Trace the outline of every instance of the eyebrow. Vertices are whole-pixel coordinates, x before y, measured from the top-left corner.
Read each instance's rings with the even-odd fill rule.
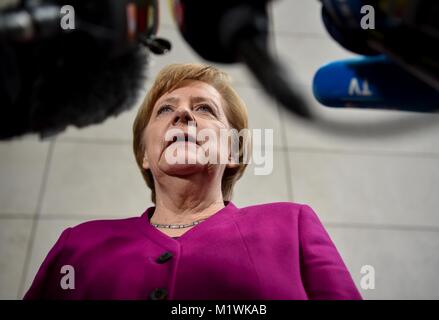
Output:
[[[219,109],[217,104],[211,99],[206,97],[198,96],[191,96],[190,99],[191,104],[194,104],[202,102],[209,102],[213,105],[216,110],[217,113],[219,113]],[[181,100],[179,98],[175,97],[169,97],[161,101],[159,105],[163,105],[164,103],[179,104],[177,103]]]
[[[179,102],[180,100],[179,98],[173,97],[169,97],[160,102],[160,106],[161,105],[164,103],[170,103],[175,104]]]

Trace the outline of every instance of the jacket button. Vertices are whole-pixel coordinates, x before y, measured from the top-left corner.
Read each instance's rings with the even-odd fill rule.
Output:
[[[158,263],[164,263],[172,258],[173,254],[170,252],[166,252],[164,253],[157,258],[156,261]]]
[[[152,300],[166,300],[167,298],[168,293],[166,289],[160,288],[155,288],[150,294],[149,298]]]

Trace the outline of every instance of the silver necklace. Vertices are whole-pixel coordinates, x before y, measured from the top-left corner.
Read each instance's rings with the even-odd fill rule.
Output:
[[[176,229],[185,228],[193,226],[198,224],[207,219],[201,219],[188,224],[157,224],[151,223],[151,225],[156,226],[154,227],[161,228]]]

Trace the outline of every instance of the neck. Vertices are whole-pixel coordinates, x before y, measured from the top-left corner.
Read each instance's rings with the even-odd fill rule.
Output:
[[[194,221],[207,218],[215,213],[224,207],[224,205],[221,188],[221,180],[218,181],[216,177],[211,177],[204,175],[192,175],[189,177],[183,177],[167,176],[160,179],[155,183],[156,197],[156,206],[153,217],[151,219],[151,223],[176,224],[183,224],[190,223]]]

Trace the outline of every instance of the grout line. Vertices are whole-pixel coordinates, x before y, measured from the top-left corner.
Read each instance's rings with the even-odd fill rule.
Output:
[[[33,250],[35,237],[36,237],[36,229],[38,224],[38,220],[41,214],[42,210],[42,205],[46,189],[49,171],[52,160],[56,140],[56,139],[51,140],[49,145],[49,149],[47,154],[46,161],[43,173],[43,177],[41,185],[36,208],[35,213],[32,218],[33,222],[32,223],[28,244],[26,251],[24,263],[19,288],[17,295],[17,299],[22,299],[22,295],[23,295],[26,288],[24,288],[28,271],[29,271],[31,255]]]
[[[90,219],[88,220],[101,219],[111,219],[126,218],[129,216],[122,216],[113,214],[103,215],[87,215],[71,213],[66,213],[68,214],[62,213],[64,214],[48,214],[40,215],[37,220],[39,221],[50,220],[85,220]],[[0,221],[3,220],[35,220],[34,215],[18,213],[19,214],[9,213],[0,213]]]
[[[294,202],[294,195],[293,178],[291,157],[290,152],[283,152],[284,161],[285,167],[286,184],[289,201]],[[273,97],[273,102],[275,103],[277,111],[281,133],[282,144],[284,147],[275,146],[273,150],[280,151],[284,151],[288,146],[287,137],[286,126],[283,120],[283,107]],[[274,21],[273,4],[272,4],[269,11],[271,24],[270,32],[270,36],[272,40],[272,45],[273,53],[278,59],[279,52],[278,48],[279,44],[278,43],[277,32],[274,26]]]
[[[332,222],[321,220],[325,227],[341,229],[354,229],[375,230],[398,231],[430,232],[439,232],[439,226],[421,225],[405,225],[389,224],[385,223],[381,224],[366,223],[360,222]],[[141,213],[132,215],[83,215],[71,213],[72,214],[46,214],[38,216],[38,221],[74,220],[81,220],[85,221],[98,220],[103,220],[124,219],[136,217],[140,217]],[[0,221],[3,219],[13,219],[15,218],[4,217],[0,215]],[[31,217],[27,217],[27,219],[32,219]]]
[[[406,225],[384,224],[359,223],[337,223],[325,222],[321,221],[326,227],[330,228],[349,229],[360,229],[375,230],[398,231],[404,231],[427,232],[439,232],[439,226],[432,226],[422,225],[414,226]]]
[[[270,12],[271,17],[270,18],[270,22],[273,24],[269,27],[273,30],[273,35],[284,37],[305,38],[310,39],[308,38],[315,39],[327,39],[331,36],[325,32],[327,31],[323,28],[321,32],[315,31],[314,32],[296,31],[281,30],[277,28],[275,28],[274,23],[273,13]],[[160,30],[164,30],[169,31],[169,30],[176,31],[180,36],[180,32],[176,24],[171,22],[169,23],[164,23],[160,24],[160,28],[158,36],[162,36]],[[184,39],[181,40],[185,43],[187,42]],[[272,7],[268,9],[272,12]]]
[[[285,147],[274,147],[273,149],[277,151],[283,151],[283,157],[285,168],[286,184],[288,197],[289,201],[293,202],[294,200],[293,178],[292,171],[292,166],[291,168],[292,163],[290,158],[291,154],[290,152],[285,152]],[[287,141],[286,130],[281,114],[282,112],[281,108],[277,102],[276,106],[280,123],[281,137],[283,145],[287,145]]]
[[[340,148],[302,147],[304,146],[284,146],[274,145],[273,148],[276,151],[311,153],[343,154],[354,155],[377,156],[402,157],[417,158],[430,158],[434,159],[439,158],[439,152],[408,151],[376,150],[369,149],[361,150],[352,150]],[[129,140],[106,138],[90,138],[68,137],[63,137],[56,141],[59,143],[72,143],[95,144],[120,145],[129,145],[133,142]],[[281,137],[283,145],[287,145],[285,124],[282,120],[282,108],[276,103],[278,115],[280,122]]]
[[[71,137],[65,136],[67,137],[60,137],[60,139],[56,141],[61,144],[66,143],[73,143],[92,144],[96,144],[115,145],[130,145],[132,142],[132,140],[125,139],[103,138],[91,138],[75,137]]]
[[[1,219],[18,220],[29,220],[33,219],[33,215],[35,214],[27,213],[16,213],[6,212],[4,213],[0,213],[0,221]]]
[[[283,158],[285,170],[286,188],[288,200],[292,203],[294,201],[292,179],[292,173],[290,163],[290,152],[283,152]],[[269,30],[270,35],[268,36],[271,40],[270,47],[274,56],[277,58],[278,54],[276,39],[274,32],[273,6],[272,5],[268,7],[268,13],[271,23]],[[273,97],[272,99],[274,104],[275,104],[279,121],[281,133],[281,137],[282,145],[287,146],[286,134],[286,130],[284,122],[282,120],[281,107],[277,101]],[[283,151],[284,147],[279,147],[273,146],[273,150],[277,151],[281,150]]]
[[[140,217],[143,212],[139,212],[138,214],[117,215],[113,214],[99,215],[89,215],[69,213],[65,214],[46,214],[42,215],[39,217],[39,221],[65,220],[81,220],[85,221],[92,220],[103,220],[124,219],[136,217]]]
[[[274,25],[271,27],[273,31],[273,36],[288,37],[300,38],[313,39],[330,39],[330,35],[326,33],[324,29],[322,29],[322,32],[314,32],[294,31],[280,30],[274,27]],[[180,36],[180,33],[176,25],[172,23],[165,23],[160,25],[159,36],[162,36],[160,30],[164,30],[169,31],[169,30],[176,31]],[[270,19],[271,22],[274,22],[274,19]],[[186,42],[183,38],[183,42],[186,43]]]
[[[292,31],[278,30],[274,30],[276,37],[300,38],[303,39],[331,39],[331,38],[329,34],[325,34],[324,31],[320,33],[321,32],[308,32]]]
[[[408,151],[376,150],[351,150],[340,148],[330,148],[308,147],[295,147],[288,146],[284,147],[273,147],[279,151],[283,151],[290,152],[290,151],[306,153],[319,153],[338,154],[342,154],[364,156],[382,156],[397,157],[420,158],[430,158],[434,159],[439,158],[439,152]]]
[[[158,35],[158,36],[162,36],[161,34],[161,30],[174,30],[180,33],[177,27],[174,23],[161,23],[159,28]]]

